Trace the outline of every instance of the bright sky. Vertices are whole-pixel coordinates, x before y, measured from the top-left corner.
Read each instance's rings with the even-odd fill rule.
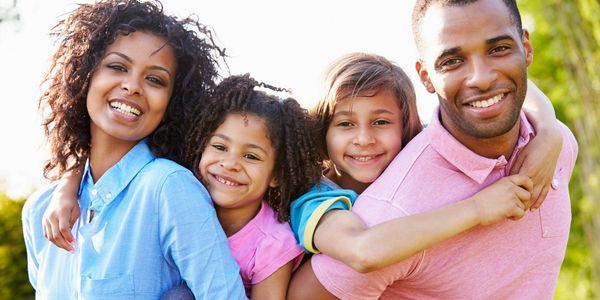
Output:
[[[320,85],[319,80],[323,70],[332,60],[346,53],[355,51],[370,52],[380,54],[398,63],[412,79],[417,91],[419,109],[422,119],[428,122],[436,99],[427,93],[419,82],[413,67],[417,56],[410,29],[410,15],[414,0],[394,1],[374,1],[370,2],[349,0],[305,1],[263,0],[249,1],[210,1],[162,0],[167,12],[182,17],[195,13],[204,24],[212,26],[216,33],[218,43],[227,49],[229,66],[232,74],[249,73],[258,80],[293,89],[294,97],[307,108],[317,99]],[[24,196],[45,182],[42,176],[42,164],[47,155],[43,147],[44,143],[40,116],[37,110],[37,100],[40,92],[39,84],[48,64],[52,51],[53,42],[47,33],[62,15],[75,8],[73,3],[90,2],[85,0],[20,0],[18,9],[20,13],[20,23],[0,23],[0,81],[2,87],[0,91],[0,139],[3,145],[0,149],[0,190],[5,190],[10,196]],[[0,6],[13,2],[0,0]]]

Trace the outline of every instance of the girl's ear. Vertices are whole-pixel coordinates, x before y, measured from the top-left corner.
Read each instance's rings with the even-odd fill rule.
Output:
[[[278,181],[276,177],[273,177],[270,182],[269,185],[269,187],[273,188],[277,188],[279,185]]]

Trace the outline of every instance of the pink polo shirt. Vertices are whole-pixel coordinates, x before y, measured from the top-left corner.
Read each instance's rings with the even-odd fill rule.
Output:
[[[360,274],[340,262],[323,255],[312,256],[312,266],[317,277],[327,290],[342,299],[551,299],[565,251],[569,233],[571,214],[568,185],[576,158],[578,146],[572,134],[566,126],[561,126],[564,140],[552,188],[540,209],[528,213],[519,221],[506,220],[489,226],[478,226],[413,256],[402,262],[375,272]],[[534,135],[533,129],[522,112],[520,120],[520,136],[510,161],[504,158],[490,159],[477,155],[456,140],[440,123],[436,112],[431,124],[408,145],[391,163],[386,170],[357,200],[353,210],[369,227],[394,218],[422,213],[465,199],[506,175],[516,155]]]

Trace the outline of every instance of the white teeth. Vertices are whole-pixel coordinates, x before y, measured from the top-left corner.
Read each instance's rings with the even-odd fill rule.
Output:
[[[470,106],[480,108],[486,108],[492,105],[497,103],[503,98],[504,94],[500,94],[490,99],[480,101],[476,101],[469,103]]]
[[[365,162],[370,160],[373,159],[373,156],[362,156],[360,157],[353,157],[353,159],[354,159],[361,162]]]
[[[123,103],[114,101],[115,102],[111,102],[110,105],[111,107],[116,109],[125,114],[128,114],[133,116],[137,116],[141,115],[141,111],[133,107]]]
[[[239,185],[239,184],[229,181],[221,177],[217,176],[215,176],[216,180],[219,182],[229,186],[235,186]]]

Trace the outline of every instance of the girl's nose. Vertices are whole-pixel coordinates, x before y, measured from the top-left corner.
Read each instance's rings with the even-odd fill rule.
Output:
[[[366,128],[361,128],[358,132],[354,139],[353,144],[357,146],[365,146],[373,144],[375,142],[375,138],[370,129]]]

